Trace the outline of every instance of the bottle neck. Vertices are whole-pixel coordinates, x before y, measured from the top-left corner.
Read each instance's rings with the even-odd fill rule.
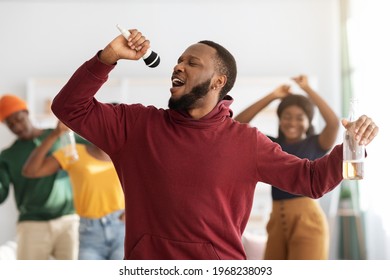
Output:
[[[348,119],[350,121],[354,121],[358,119],[359,115],[358,116],[358,111],[359,103],[357,99],[352,99],[350,102],[350,106],[349,110]]]

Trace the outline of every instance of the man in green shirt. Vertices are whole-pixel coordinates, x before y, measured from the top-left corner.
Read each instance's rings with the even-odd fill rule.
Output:
[[[17,96],[8,94],[0,97],[0,122],[4,122],[17,138],[9,147],[1,151],[0,156],[0,204],[6,200],[12,184],[14,191],[16,203],[19,213],[17,228],[17,259],[32,259],[41,260],[53,258],[58,259],[77,259],[78,251],[78,232],[79,218],[75,213],[70,180],[65,172],[61,171],[50,176],[34,179],[30,179],[22,176],[23,165],[30,154],[50,133],[54,129],[40,129],[35,127],[30,120],[26,103]],[[59,142],[52,146],[50,153],[59,148]]]

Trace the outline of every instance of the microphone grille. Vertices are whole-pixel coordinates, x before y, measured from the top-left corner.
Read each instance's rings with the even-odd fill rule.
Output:
[[[158,66],[160,62],[160,58],[158,54],[153,51],[152,51],[150,55],[146,58],[144,60],[145,64],[149,67],[153,68]]]

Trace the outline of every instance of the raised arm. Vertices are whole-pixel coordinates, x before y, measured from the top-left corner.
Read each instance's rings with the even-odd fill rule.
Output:
[[[91,142],[107,153],[111,154],[119,151],[126,141],[126,136],[123,128],[127,126],[131,127],[135,118],[128,117],[135,112],[125,112],[123,104],[116,106],[111,104],[100,102],[95,98],[95,95],[108,79],[110,73],[115,67],[117,61],[122,59],[129,60],[138,60],[143,57],[149,47],[149,42],[141,33],[132,28],[130,38],[127,40],[121,35],[114,38],[106,47],[80,66],[53,100],[51,108],[56,117],[68,127],[79,135]],[[111,137],[115,135],[118,137]]]
[[[282,85],[278,87],[273,91],[253,104],[248,107],[234,118],[236,120],[242,123],[248,123],[259,113],[265,108],[273,101],[279,99],[281,99],[290,94],[289,90],[290,86],[286,85]]]
[[[42,141],[41,145],[34,149],[25,163],[22,170],[22,175],[26,177],[32,178],[36,178],[48,176],[53,174],[62,168],[59,163],[53,156],[46,156],[50,149],[61,135],[64,132],[69,129],[65,125],[60,122],[59,121],[57,127]]]
[[[340,120],[332,109],[320,95],[312,89],[308,82],[307,76],[303,75],[292,78],[298,85],[302,90],[304,90],[310,99],[318,108],[321,115],[325,121],[325,126],[321,132],[319,136],[319,143],[323,150],[328,150],[332,148],[337,138],[338,132],[339,130]]]

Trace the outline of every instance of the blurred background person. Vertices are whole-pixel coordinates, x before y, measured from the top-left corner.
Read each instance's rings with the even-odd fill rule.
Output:
[[[22,175],[22,168],[30,154],[54,129],[41,129],[34,126],[30,118],[26,102],[17,96],[7,93],[0,98],[0,121],[4,123],[17,138],[8,148],[1,151],[0,156],[0,203],[4,202],[9,194],[11,185],[13,186],[17,208],[19,212],[17,227],[17,259],[28,260],[43,260],[52,258],[57,259],[77,259],[78,245],[78,235],[79,217],[75,214],[71,184],[67,173],[60,170],[50,175],[37,179],[28,178]],[[60,147],[58,141],[46,152],[50,154]]]
[[[311,88],[306,75],[302,75],[292,78],[303,91],[307,94],[308,98],[299,94],[291,94],[289,85],[282,85],[237,115],[235,119],[243,123],[248,123],[260,112],[275,100],[281,100],[277,110],[277,115],[279,119],[278,137],[267,136],[273,141],[279,144],[284,151],[302,158],[313,160],[326,154],[334,145],[338,134],[339,120],[337,116],[327,103]],[[272,186],[272,210],[267,226],[267,241],[264,259],[277,260],[323,260],[329,258],[329,230],[326,216],[318,202],[310,198],[281,191],[277,186]],[[325,126],[319,134],[315,133],[312,122],[316,105],[325,122]]]
[[[122,260],[124,256],[124,237],[125,233],[124,212],[124,197],[121,185],[112,161],[107,154],[93,144],[76,144],[76,148],[78,157],[69,159],[64,152],[64,150],[59,150],[51,155],[47,153],[64,133],[69,130],[63,123],[58,122],[57,128],[33,151],[24,166],[22,175],[33,178],[38,178],[52,175],[61,170],[67,171],[70,177],[73,186],[74,200],[76,211],[80,217],[79,240],[79,259],[88,260]]]

